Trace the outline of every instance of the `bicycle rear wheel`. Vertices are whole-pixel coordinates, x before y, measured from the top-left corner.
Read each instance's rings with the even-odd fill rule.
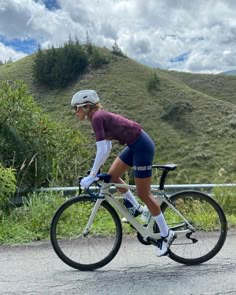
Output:
[[[205,262],[214,257],[221,249],[225,241],[227,233],[227,223],[225,215],[222,209],[214,199],[203,193],[195,191],[185,191],[176,194],[170,197],[170,201],[175,207],[188,221],[195,229],[195,232],[188,234],[177,234],[177,238],[171,246],[169,257],[173,260],[182,264],[193,265]],[[169,227],[174,230],[188,229],[188,225],[184,222],[182,218],[178,215],[169,207],[163,202],[162,209]]]
[[[118,215],[111,205],[104,201],[101,204],[97,212],[92,225],[88,234],[84,235],[83,232],[96,202],[91,197],[84,195],[72,198],[66,201],[56,212],[52,220],[50,234],[52,245],[56,253],[63,262],[72,267],[79,270],[88,271],[100,268],[109,263],[116,255],[120,247],[122,239],[122,226]]]

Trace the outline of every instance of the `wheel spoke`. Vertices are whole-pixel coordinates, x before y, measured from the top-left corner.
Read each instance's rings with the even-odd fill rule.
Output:
[[[120,220],[117,214],[111,206],[105,201],[101,204],[95,216],[92,224],[88,232],[84,233],[84,229],[86,228],[90,216],[95,204],[90,197],[78,197],[73,200],[70,200],[63,204],[56,213],[53,219],[51,229],[51,238],[54,249],[59,257],[67,264],[75,268],[83,270],[90,270],[101,267],[111,261],[119,249],[122,237],[122,230]]]
[[[223,245],[226,237],[227,228],[227,224],[225,216],[219,205],[211,198],[205,194],[198,192],[186,192],[178,193],[171,197],[171,202],[175,207],[188,221],[195,229],[197,231],[194,232],[178,234],[177,238],[171,247],[170,258],[178,262],[188,264],[196,264],[204,262],[210,259],[217,254]],[[162,209],[168,224],[170,228],[177,230],[177,224],[181,225],[182,219],[178,214],[165,205]]]

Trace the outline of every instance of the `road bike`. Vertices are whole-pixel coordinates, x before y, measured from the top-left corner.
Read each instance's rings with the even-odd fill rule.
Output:
[[[135,185],[111,183],[109,174],[99,174],[96,181],[84,193],[68,199],[59,208],[56,212],[52,220],[50,232],[51,243],[56,253],[63,262],[73,268],[84,271],[91,271],[102,267],[109,263],[117,254],[121,245],[124,226],[120,219],[124,217],[133,231],[137,233],[137,237],[141,244],[158,246],[161,238],[158,226],[152,217],[149,211],[145,213],[145,218],[134,217],[123,204],[121,194],[114,188],[124,187],[135,191]],[[169,164],[165,165],[153,165],[153,169],[156,168],[162,171],[158,187],[152,186],[152,193],[160,204],[163,213],[170,229],[176,232],[177,237],[172,244],[168,253],[168,257],[176,262],[188,265],[194,265],[203,263],[214,257],[221,249],[225,241],[227,233],[227,221],[224,212],[218,203],[210,196],[202,192],[193,190],[188,190],[175,193],[169,196],[165,192],[164,186],[166,177],[169,172],[174,170],[178,166],[174,164]]]

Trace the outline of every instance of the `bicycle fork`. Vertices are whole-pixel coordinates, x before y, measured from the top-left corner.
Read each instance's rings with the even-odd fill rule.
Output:
[[[91,226],[92,226],[94,219],[100,206],[104,199],[97,199],[95,204],[90,215],[88,222],[84,229],[83,233],[83,237],[85,237],[89,234]]]

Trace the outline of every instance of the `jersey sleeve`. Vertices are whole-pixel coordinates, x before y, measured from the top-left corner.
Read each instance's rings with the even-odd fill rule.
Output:
[[[104,140],[96,142],[97,149],[96,156],[93,166],[90,173],[91,176],[96,176],[101,166],[104,164],[108,157],[110,153],[112,146],[111,141]]]
[[[102,116],[95,116],[92,120],[92,127],[95,133],[95,135],[96,141],[100,141],[105,140],[105,135],[104,124]]]

